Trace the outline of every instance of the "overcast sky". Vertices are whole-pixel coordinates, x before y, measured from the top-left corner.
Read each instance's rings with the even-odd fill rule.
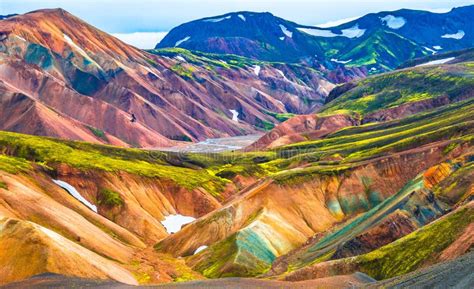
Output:
[[[128,37],[129,42],[137,41],[154,42],[149,40],[148,35],[158,38],[162,37],[163,33],[180,24],[195,19],[237,11],[268,11],[278,16],[301,24],[314,25],[342,19],[360,16],[368,13],[405,8],[441,11],[456,7],[474,4],[474,0],[400,0],[394,1],[380,0],[260,0],[0,0],[0,15],[15,13],[21,13],[44,8],[62,8],[83,19],[93,25],[107,32],[118,35],[123,39]],[[153,32],[153,34],[145,34],[135,32]],[[151,44],[145,43],[135,45],[147,46]]]

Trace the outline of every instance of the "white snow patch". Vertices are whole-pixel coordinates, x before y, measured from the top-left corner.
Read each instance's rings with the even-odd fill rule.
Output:
[[[347,29],[345,29],[341,30],[342,34],[337,34],[329,30],[320,29],[315,27],[313,28],[301,28],[303,27],[296,28],[299,30],[305,33],[309,34],[313,36],[324,37],[334,37],[341,36],[349,38],[358,38],[364,35],[366,29],[360,29],[357,24],[352,27]]]
[[[16,38],[24,42],[26,42],[26,39],[18,35],[15,35]]]
[[[440,36],[443,38],[454,39],[458,40],[462,39],[465,35],[465,32],[462,30],[458,30],[458,32],[454,34],[447,34]]]
[[[406,20],[402,17],[398,17],[391,15],[387,15],[384,17],[379,19],[391,29],[398,29],[402,27],[406,24]]]
[[[347,29],[343,29],[342,31],[342,35],[349,38],[358,38],[364,35],[366,29],[360,29],[358,25],[359,24],[357,24],[352,27]]]
[[[285,35],[290,38],[292,38],[293,32],[289,31],[284,25],[280,24],[279,26],[283,33]]]
[[[329,30],[325,30],[316,28],[303,28],[299,27],[298,30],[311,35],[313,36],[322,37],[331,37],[342,36],[337,34],[336,34]]]
[[[429,9],[431,8],[424,8],[426,9],[422,9],[433,13],[441,14],[446,13],[451,12],[453,8],[435,8]]]
[[[169,215],[165,217],[165,220],[161,221],[161,223],[169,234],[175,233],[181,230],[182,226],[189,223],[193,222],[195,219],[194,217],[179,215],[181,214],[178,214],[174,215]]]
[[[236,122],[240,121],[239,120],[238,118],[239,112],[236,110],[231,110],[233,109],[229,110],[233,115],[232,116],[232,120]]]
[[[433,46],[434,49],[437,50],[442,50],[442,47],[438,45],[437,46]]]
[[[285,39],[284,35],[283,37],[279,37],[279,39],[283,41]]]
[[[455,59],[455,57],[452,57],[448,58],[440,59],[436,60],[421,64],[417,65],[416,67],[431,65],[437,65],[446,63],[451,61]]]
[[[287,79],[283,71],[282,71],[278,69],[275,70],[285,79]]]
[[[246,19],[244,15],[240,14],[238,14],[238,16],[242,21],[246,21]]]
[[[373,67],[369,70],[373,71],[377,71],[377,68]]]
[[[258,65],[255,65],[253,69],[255,74],[255,75],[259,76],[261,69],[262,68]]]
[[[342,64],[346,64],[352,61],[352,59],[346,60],[347,61],[340,60],[333,58],[332,57],[331,61]]]
[[[53,179],[52,181],[59,186],[64,189],[71,195],[76,199],[82,203],[93,211],[97,213],[97,207],[88,201],[71,185],[66,182],[59,180],[55,180]]]
[[[438,52],[428,47],[424,47],[424,49],[432,53],[433,55],[437,53]]]
[[[183,43],[183,42],[187,41],[192,37],[188,36],[180,40],[175,43],[175,47],[176,47]]]
[[[175,57],[176,59],[182,62],[186,62],[186,60],[183,56],[179,55]]]
[[[63,36],[67,43],[75,47],[76,48],[78,48],[82,50],[79,46],[75,44],[71,38],[67,35],[63,33]]]
[[[212,22],[214,23],[221,22],[221,21],[230,19],[232,17],[230,14],[229,16],[218,18],[205,19],[202,21],[207,22]]]
[[[195,250],[195,251],[193,255],[195,255],[204,250],[208,248],[208,246],[204,245],[199,247]]]

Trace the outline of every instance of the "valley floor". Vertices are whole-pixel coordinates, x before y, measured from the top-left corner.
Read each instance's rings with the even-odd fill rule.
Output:
[[[241,149],[248,146],[252,144],[262,136],[261,134],[251,134],[253,135],[248,135],[232,137],[220,138],[216,138],[208,139],[204,141],[196,143],[191,143],[187,145],[183,145],[166,148],[159,148],[160,151],[180,152],[193,153],[216,153],[237,150]]]

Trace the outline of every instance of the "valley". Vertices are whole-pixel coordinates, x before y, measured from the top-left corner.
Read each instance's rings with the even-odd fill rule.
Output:
[[[0,288],[439,288],[472,288],[473,280],[474,211],[474,44],[469,16],[474,6],[465,6],[443,13],[409,10],[373,13],[331,28],[302,25],[266,13],[238,12],[195,20],[174,28],[154,49],[142,50],[127,44],[62,9],[45,9],[0,18]]]
[[[193,153],[215,153],[238,150],[242,149],[251,145],[256,141],[261,138],[262,134],[254,134],[256,135],[235,136],[237,137],[218,138],[208,139],[201,142],[195,143],[179,146],[167,148],[158,148],[158,150],[165,151],[183,152],[184,153],[188,152]]]

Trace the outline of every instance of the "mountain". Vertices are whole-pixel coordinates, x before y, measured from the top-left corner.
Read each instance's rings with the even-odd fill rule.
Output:
[[[323,138],[327,135],[342,128],[355,125],[400,119],[408,116],[469,98],[474,97],[474,80],[472,76],[474,72],[472,65],[474,49],[439,54],[412,60],[402,65],[403,69],[369,77],[360,81],[349,82],[335,87],[326,99],[327,103],[314,114],[296,116],[278,125],[245,149],[249,151],[270,149],[295,143]]]
[[[182,49],[172,56],[148,53],[133,47],[91,26],[64,10],[53,9],[35,11],[27,14],[10,17],[0,21],[2,66],[0,70],[1,89],[9,96],[2,99],[2,109],[0,128],[18,132],[127,146],[150,147],[173,146],[178,142],[202,140],[211,137],[231,136],[254,133],[268,129],[281,121],[274,116],[280,114],[309,112],[322,105],[333,84],[329,79],[338,76],[302,66],[263,62],[240,58],[235,65],[223,59],[201,57],[199,62],[193,61],[196,57]],[[360,77],[355,73],[346,78]]]
[[[473,103],[472,99],[400,120],[345,129],[325,137],[322,141],[304,142],[270,152],[205,155],[178,155],[119,148],[0,132],[0,143],[4,149],[0,158],[0,213],[2,222],[0,244],[7,255],[0,254],[1,268],[15,268],[0,272],[3,283],[18,280],[46,271],[88,278],[112,279],[133,284],[132,276],[142,283],[232,276],[255,276],[263,273],[289,280],[329,278],[336,274],[349,275],[359,270],[379,279],[388,278],[423,267],[423,263],[450,260],[465,253],[469,246],[462,246],[472,220],[472,121]],[[390,271],[385,271],[385,260],[394,260],[401,247],[409,253],[424,247],[423,254],[411,254],[415,265],[406,268],[405,263],[392,263]],[[172,235],[164,221],[171,216],[193,216],[196,220]],[[19,270],[26,266],[18,260],[33,260],[39,264],[27,272]],[[29,253],[38,250],[51,252],[46,261]],[[96,207],[96,211],[85,205],[84,200],[73,194],[71,188]],[[347,265],[327,270],[334,262]],[[391,257],[383,259],[378,258],[381,251]],[[60,180],[70,186],[59,185],[52,180]],[[78,268],[102,268],[82,271]],[[69,267],[59,266],[67,261]]]
[[[326,105],[318,113],[325,114],[344,113],[358,116],[364,123],[376,121],[384,121],[403,117],[432,108],[472,97],[474,93],[474,85],[472,62],[472,49],[464,51],[434,56],[416,60],[415,65],[405,69],[370,77],[359,82],[345,84],[332,91],[328,97]]]
[[[53,282],[94,282],[71,277],[88,278],[106,286],[113,280],[130,284],[151,284],[195,280],[205,288],[210,284],[221,287],[230,279],[214,281],[208,279],[231,277],[257,277],[270,280],[235,279],[254,286],[294,287],[306,285],[342,287],[350,282],[360,284],[388,279],[392,282],[416,277],[417,270],[431,270],[428,266],[451,261],[466,255],[472,246],[473,200],[473,167],[474,101],[472,96],[459,94],[451,101],[388,119],[383,118],[361,124],[364,117],[387,109],[392,104],[383,101],[379,107],[346,113],[331,110],[332,103],[352,95],[351,88],[392,90],[396,79],[419,73],[425,78],[437,75],[448,97],[456,86],[445,84],[454,81],[464,92],[471,77],[472,61],[456,62],[408,68],[354,82],[342,89],[321,109],[325,115],[291,117],[281,124],[283,137],[296,141],[272,146],[266,151],[207,153],[181,153],[126,148],[48,138],[0,131],[0,282],[4,284],[27,279],[26,284],[52,282],[50,274],[26,279],[45,272],[60,274]],[[419,80],[400,82],[407,91],[434,93],[431,80],[421,86]],[[211,60],[192,54],[184,56],[200,65]],[[154,52],[174,57],[175,50]],[[413,98],[403,98],[408,105]]]
[[[7,15],[0,15],[0,20],[6,19],[17,15],[19,14],[9,14]]]
[[[436,13],[406,9],[390,12],[373,13],[335,27],[325,28],[298,24],[275,16],[269,13],[243,12],[230,13],[218,16],[200,19],[183,24],[171,30],[156,48],[177,47],[215,53],[230,53],[263,60],[276,61],[304,62],[313,65],[322,65],[331,68],[343,65],[347,67],[366,66],[373,72],[393,69],[407,60],[441,51],[455,50],[474,46],[474,33],[470,17],[474,11],[474,5],[454,9],[447,13]]]
[[[400,69],[418,66],[436,65],[445,64],[451,64],[463,62],[474,61],[474,48],[468,48],[470,49],[457,50],[449,52],[439,53],[428,56],[413,59],[406,62],[399,66]]]
[[[103,33],[61,9],[35,11],[0,21],[0,183],[0,286],[7,288],[95,287],[106,288],[173,283],[160,288],[221,288],[225,287],[306,288],[387,287],[411,284],[447,287],[471,287],[472,256],[474,221],[474,64],[471,48],[401,62],[400,69],[363,78],[368,68],[332,69],[321,64],[315,69],[300,63],[271,62],[230,54],[217,54],[174,47],[142,51]],[[237,150],[234,145],[245,137],[208,140],[196,151],[157,150],[156,146],[170,146],[213,136],[246,134],[267,131],[251,148]],[[223,146],[227,150],[206,149],[206,143]],[[355,29],[343,29],[345,34],[356,38]],[[213,22],[231,21],[232,17]]]
[[[469,138],[472,133],[472,100],[427,113],[416,115],[403,120],[343,129],[320,140],[303,142],[263,154],[254,162],[262,162],[260,172],[251,167],[242,172],[259,172],[269,176],[244,190],[226,206],[207,215],[158,243],[156,247],[159,251],[189,258],[190,266],[210,278],[234,276],[257,276],[268,271],[278,258],[305,244],[313,235],[316,241],[327,233],[345,239],[371,229],[375,229],[374,225],[389,217],[395,209],[405,209],[414,223],[410,233],[438,216],[445,214],[445,208],[470,198],[470,182],[464,183],[457,193],[444,193],[451,197],[433,200],[424,196],[442,180],[448,176],[454,178],[449,182],[443,182],[442,187],[451,184],[456,177],[468,179],[472,171],[472,158],[459,151],[455,154],[461,162],[459,166],[447,160],[446,174],[430,183],[432,171],[436,172],[439,165],[454,148],[470,151],[471,144]],[[237,161],[234,166],[223,168],[219,175],[234,178],[243,162]],[[327,260],[317,258],[333,252],[330,247],[320,255],[312,255],[303,266]],[[461,143],[447,147],[453,135],[458,135]],[[205,245],[209,247],[198,254],[192,255],[196,248]],[[273,274],[278,275],[288,270],[299,268],[292,265]],[[417,207],[423,208],[423,216],[412,212]],[[465,168],[457,174],[450,175],[458,166]],[[327,237],[326,241],[332,246],[340,244]],[[426,170],[430,171],[422,179],[417,176]],[[313,277],[318,278],[331,276],[330,272]],[[337,274],[347,274],[355,270]],[[354,219],[357,214],[360,218]]]

